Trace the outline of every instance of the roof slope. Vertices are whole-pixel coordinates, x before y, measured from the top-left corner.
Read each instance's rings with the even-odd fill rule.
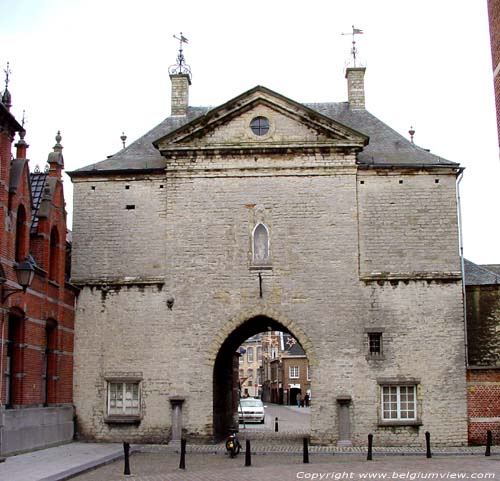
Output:
[[[358,155],[358,163],[365,165],[381,165],[408,166],[412,165],[458,167],[457,163],[451,162],[433,154],[417,146],[388,126],[366,110],[350,110],[348,102],[337,102],[335,103],[321,103],[303,104],[304,106],[369,137],[369,144]],[[187,117],[168,117],[143,136],[128,146],[107,159],[97,163],[89,165],[69,173],[70,177],[93,175],[107,172],[157,170],[166,168],[166,162],[157,149],[153,146],[153,142],[212,111],[212,107],[188,107]],[[238,99],[255,90],[255,88],[235,98]]]
[[[30,174],[31,187],[33,199],[32,221],[31,226],[31,233],[34,234],[37,232],[39,219],[38,214],[42,200],[43,199],[46,181],[48,174],[47,172],[42,172],[36,171]]]
[[[467,286],[472,285],[493,285],[500,284],[500,274],[492,270],[488,269],[488,266],[481,266],[474,263],[464,258],[465,276],[465,283]]]

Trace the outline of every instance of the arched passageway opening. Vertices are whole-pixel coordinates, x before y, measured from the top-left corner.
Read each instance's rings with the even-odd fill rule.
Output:
[[[271,345],[266,347],[266,339],[272,339],[275,333],[279,333],[296,343],[300,346],[293,333],[289,329],[279,322],[266,316],[257,316],[249,319],[231,332],[221,346],[215,359],[213,378],[213,405],[214,435],[215,441],[221,441],[230,431],[238,429],[238,404],[240,396],[262,397],[265,402],[271,402],[279,404],[290,404],[290,392],[283,396],[283,385],[277,393],[273,393],[273,387],[265,383],[263,361],[269,352],[274,358]],[[242,369],[240,360],[243,355],[246,361],[251,357],[257,361],[257,365],[246,370]],[[253,346],[249,345],[243,350],[241,346],[250,339],[259,340]],[[281,349],[277,348],[278,355]]]

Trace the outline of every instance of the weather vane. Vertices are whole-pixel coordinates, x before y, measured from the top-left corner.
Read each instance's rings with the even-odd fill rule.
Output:
[[[191,70],[190,66],[185,63],[185,59],[183,53],[183,43],[188,44],[188,39],[183,36],[182,32],[180,32],[179,36],[173,35],[173,37],[179,41],[179,52],[177,58],[177,64],[169,66],[169,74],[186,74],[191,76]]]
[[[356,67],[356,60],[358,52],[358,51],[356,47],[355,35],[363,34],[364,33],[362,29],[355,28],[353,24],[352,27],[352,32],[347,33],[343,33],[340,35],[352,35],[352,44],[351,53],[353,60],[353,66]]]

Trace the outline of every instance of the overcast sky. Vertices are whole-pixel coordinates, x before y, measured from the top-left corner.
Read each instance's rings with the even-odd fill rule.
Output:
[[[170,115],[170,81],[167,67],[175,62],[179,43],[171,36],[181,31],[190,40],[183,53],[193,73],[189,104],[216,106],[259,84],[300,102],[346,101],[347,97],[344,68],[349,55],[351,37],[340,34],[350,31],[353,24],[365,32],[357,37],[359,53],[367,68],[365,83],[367,109],[405,136],[412,124],[417,144],[467,168],[460,186],[465,256],[476,263],[500,263],[500,224],[497,218],[500,165],[498,151],[486,0],[330,0],[246,2],[235,0],[193,1],[141,0],[0,0],[0,68],[10,61],[13,114],[20,120],[25,109],[30,166],[43,165],[55,142],[56,131],[61,129],[65,168],[69,171],[104,159],[121,148],[120,134],[124,131],[130,143]],[[71,181],[65,176],[67,207],[71,216]]]

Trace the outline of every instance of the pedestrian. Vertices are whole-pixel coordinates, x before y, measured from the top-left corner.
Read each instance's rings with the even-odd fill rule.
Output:
[[[309,395],[307,392],[306,395],[304,397],[305,403],[305,407],[309,407]]]
[[[300,391],[298,394],[297,392],[296,399],[297,407],[299,407],[300,409],[301,401],[301,396]]]
[[[305,407],[305,399],[303,395],[302,395],[300,399],[300,405],[301,407]]]

